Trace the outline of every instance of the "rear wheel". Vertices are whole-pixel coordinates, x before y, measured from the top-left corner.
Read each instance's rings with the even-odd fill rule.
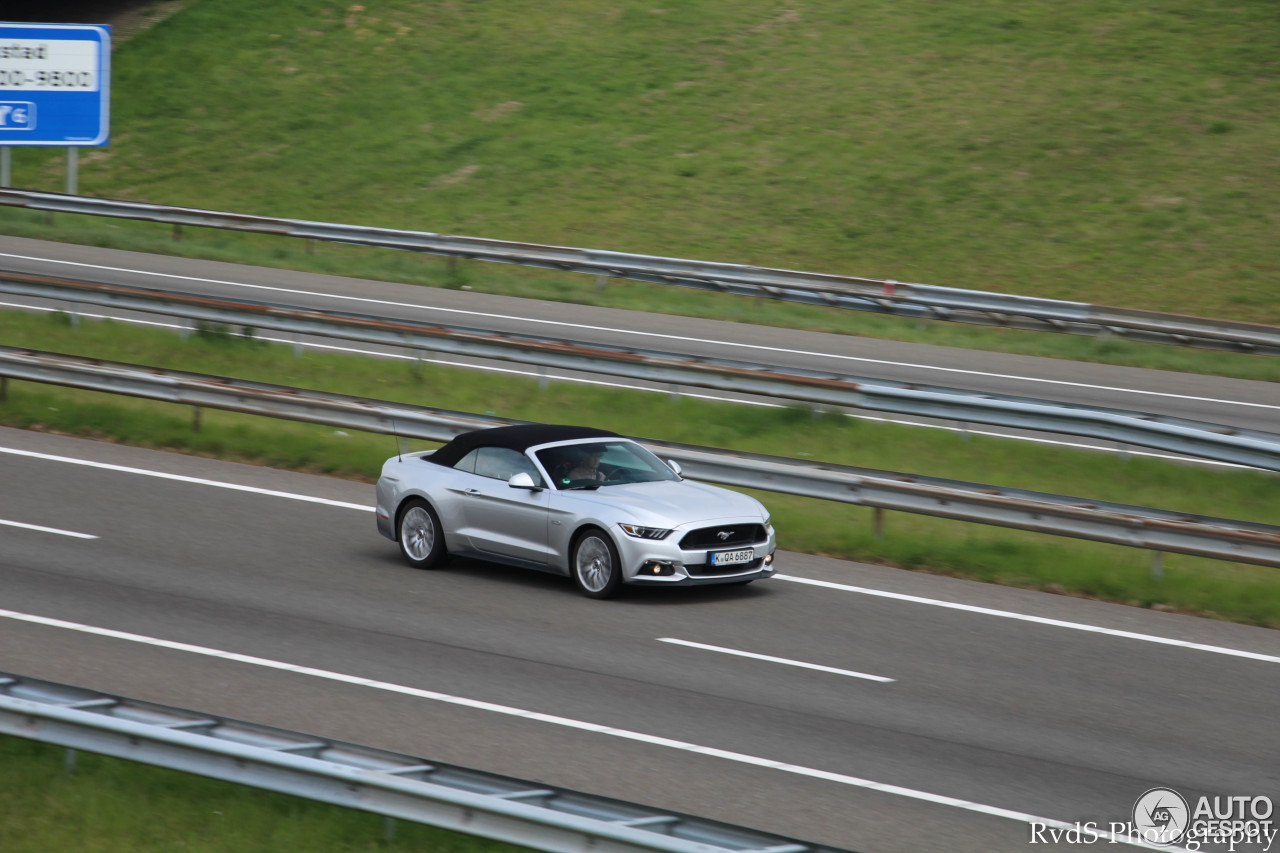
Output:
[[[443,532],[437,515],[430,505],[421,499],[413,499],[405,504],[400,513],[397,531],[397,536],[402,555],[411,566],[421,569],[431,569],[440,566],[445,553]]]
[[[610,598],[618,592],[622,581],[622,569],[616,547],[605,533],[597,528],[589,528],[578,539],[573,550],[571,561],[571,572],[578,589],[586,596],[597,599]]]

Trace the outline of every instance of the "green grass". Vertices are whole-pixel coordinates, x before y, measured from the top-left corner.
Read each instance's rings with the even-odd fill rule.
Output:
[[[537,382],[420,364],[308,352],[296,359],[290,347],[222,335],[195,335],[183,342],[167,331],[126,329],[119,322],[85,322],[72,330],[65,315],[37,316],[0,312],[0,338],[12,345],[174,368],[526,420],[593,424],[635,436],[951,478],[1264,523],[1280,516],[1280,497],[1273,474],[1211,469],[869,422],[797,408],[769,409],[562,383],[540,389]],[[1138,604],[1209,613],[1252,624],[1280,626],[1280,574],[1272,569],[1166,554],[1163,581],[1152,578],[1150,552],[907,514],[889,513],[882,538],[875,537],[869,508],[761,493],[773,513],[782,548]],[[396,446],[393,438],[208,410],[203,412],[201,431],[193,431],[191,410],[186,407],[12,381],[0,409],[0,424],[70,433],[371,481]]]
[[[67,769],[64,748],[8,736],[0,736],[0,848],[8,853],[45,853],[74,850],[83,853],[278,853],[282,851],[310,851],[314,853],[352,853],[432,850],[438,853],[514,853],[525,849],[404,821],[395,821],[389,838],[383,817],[286,795],[77,751],[73,771]]]
[[[1280,324],[1275,236],[1280,217],[1280,86],[1275,51],[1280,25],[1269,0],[1155,0],[1145,3],[978,0],[960,5],[918,0],[813,0],[798,7],[757,0],[590,3],[580,0],[512,0],[483,4],[392,0],[363,6],[306,0],[204,0],[120,44],[113,58],[112,145],[82,154],[79,186],[87,194],[236,211],[897,279]],[[13,178],[19,186],[61,190],[64,155],[58,150],[16,149]]]

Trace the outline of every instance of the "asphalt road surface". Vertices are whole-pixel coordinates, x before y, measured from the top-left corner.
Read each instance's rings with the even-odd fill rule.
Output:
[[[370,485],[29,432],[0,429],[0,669],[307,732],[699,815],[868,853],[1033,850],[1030,821],[1127,821],[1137,797],[1155,786],[1170,786],[1189,798],[1202,794],[1280,797],[1280,747],[1275,706],[1280,690],[1280,632],[782,552],[778,577],[743,588],[637,590],[612,603],[585,599],[565,579],[468,561],[428,573],[409,569],[375,529]],[[394,685],[438,692],[436,701],[395,692]],[[219,651],[252,656],[273,665],[226,660]],[[323,673],[369,679],[367,686],[336,680]],[[465,706],[463,699],[495,703],[496,711]],[[200,647],[178,651],[160,640]]]
[[[0,236],[0,269],[316,308],[610,344],[868,377],[1152,413],[1264,431],[1280,430],[1280,383],[1248,381],[978,351],[574,305],[136,253]],[[1064,436],[1030,435],[1009,430],[971,425],[967,428],[1115,450],[1115,444]],[[367,349],[372,347],[329,339],[310,343]],[[31,302],[0,294],[0,306]],[[179,321],[152,315],[147,321],[175,324]],[[505,364],[488,367],[520,371],[520,365]],[[932,425],[956,428],[955,424],[930,421]],[[882,415],[900,421],[911,420],[902,416]],[[532,376],[538,368],[524,368]]]

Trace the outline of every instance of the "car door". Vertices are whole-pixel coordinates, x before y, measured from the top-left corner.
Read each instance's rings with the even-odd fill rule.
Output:
[[[532,462],[522,453],[508,448],[494,447],[477,448],[474,471],[475,476],[467,477],[459,502],[463,517],[463,532],[478,553],[542,565],[548,563],[548,491],[542,488],[533,490],[510,487],[508,479],[516,473],[529,473],[538,484],[542,479]]]

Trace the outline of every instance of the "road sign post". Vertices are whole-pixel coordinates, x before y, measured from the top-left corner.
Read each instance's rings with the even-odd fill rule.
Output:
[[[0,147],[19,146],[104,146],[109,142],[110,66],[110,26],[100,25],[73,25],[0,23]],[[69,151],[68,166],[73,162]],[[73,180],[69,171],[69,187]]]

